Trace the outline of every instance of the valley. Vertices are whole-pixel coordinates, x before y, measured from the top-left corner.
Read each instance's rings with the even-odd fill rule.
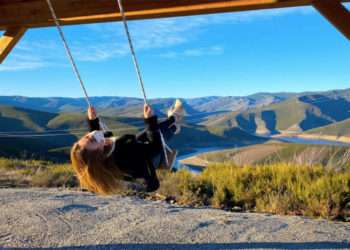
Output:
[[[186,99],[182,99],[186,112],[185,121],[182,132],[170,142],[171,146],[178,148],[181,154],[194,152],[196,148],[217,147],[238,147],[266,142],[272,137],[286,136],[291,138],[322,139],[343,142],[350,142],[350,89],[321,92],[295,93],[260,93],[243,97],[209,97]],[[42,98],[37,98],[14,96],[0,96],[0,156],[11,157],[45,159],[56,161],[67,161],[70,146],[87,131],[84,99],[78,98],[62,98],[58,97]],[[143,129],[142,110],[143,100],[138,98],[120,97],[92,97],[92,101],[97,109],[103,120],[114,134],[118,136],[127,133],[137,133]],[[160,119],[164,118],[167,110],[176,98],[151,99],[151,104]]]

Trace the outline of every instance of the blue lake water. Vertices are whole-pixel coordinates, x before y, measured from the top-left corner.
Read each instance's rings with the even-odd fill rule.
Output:
[[[212,152],[216,151],[220,151],[226,149],[230,149],[237,148],[239,147],[232,147],[234,146],[229,147],[225,146],[227,147],[208,147],[198,148],[194,149],[194,152],[178,156],[177,159],[180,160],[181,160],[194,156],[204,153]]]
[[[320,145],[326,145],[343,146],[349,146],[350,148],[350,143],[335,141],[330,140],[314,139],[309,139],[294,137],[282,137],[274,139],[277,140],[284,142],[296,143],[301,144]]]

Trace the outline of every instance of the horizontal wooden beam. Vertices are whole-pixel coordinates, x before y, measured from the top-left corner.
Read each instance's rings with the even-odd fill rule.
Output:
[[[191,15],[217,13],[264,9],[289,7],[311,5],[314,0],[124,0],[124,6],[128,19],[133,20],[165,17],[184,16]],[[116,0],[51,0],[54,6],[58,16],[63,25],[116,21],[120,21],[120,15]],[[0,0],[0,30],[10,26],[41,27],[52,26],[53,24],[46,1],[44,0]],[[350,2],[350,0],[342,0],[342,2]]]
[[[1,38],[0,36],[0,64],[4,61],[7,56],[15,46],[24,34],[26,30],[26,28],[22,27],[11,27],[13,28],[8,28]]]
[[[350,40],[350,16],[349,12],[341,3],[350,2],[350,0],[124,0],[123,3],[127,18],[131,20],[157,18],[229,12],[255,10],[313,5],[317,9]],[[54,25],[46,0],[0,0],[0,30],[6,30],[5,34],[0,39],[0,63],[1,63],[25,32],[26,28],[45,27]],[[62,25],[84,24],[102,22],[117,21],[121,20],[116,0],[51,0]]]
[[[349,41],[350,39],[350,13],[342,4],[339,0],[316,0],[313,2],[313,6],[341,32]]]

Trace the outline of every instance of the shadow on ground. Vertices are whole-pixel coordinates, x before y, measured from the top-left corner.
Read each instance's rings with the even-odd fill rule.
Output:
[[[100,245],[78,246],[72,246],[53,248],[15,248],[17,249],[25,249],[32,250],[36,249],[47,250],[74,250],[72,249],[82,250],[99,249],[104,250],[111,249],[136,250],[140,249],[153,250],[175,249],[188,250],[201,250],[224,249],[350,249],[350,243],[344,242],[302,242],[298,243],[280,242],[261,242],[247,243],[243,242],[241,243],[218,243],[178,244],[161,244],[157,243],[153,244],[112,244]],[[5,250],[14,249],[14,248],[1,248]]]

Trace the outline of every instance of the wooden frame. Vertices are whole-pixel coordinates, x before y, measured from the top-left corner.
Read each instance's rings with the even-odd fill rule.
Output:
[[[6,30],[6,31],[0,39],[0,63],[4,60],[24,34],[26,30],[26,28],[22,27],[13,27]]]
[[[313,5],[318,10],[350,40],[350,16],[349,11],[341,4],[344,2],[350,2],[350,0],[124,0],[123,4],[128,20],[133,20],[166,17],[182,16],[204,14],[229,12],[290,7]],[[11,50],[22,36],[27,28],[54,26],[47,4],[45,0],[0,0],[0,30],[7,30],[2,38],[0,38],[0,63],[4,60]],[[116,0],[52,0],[53,5],[62,25],[84,24],[89,23],[117,21],[121,20]]]
[[[334,0],[315,0],[313,4],[314,7],[326,18],[345,36],[346,36],[349,41],[350,39],[350,12],[342,5],[340,1]]]

